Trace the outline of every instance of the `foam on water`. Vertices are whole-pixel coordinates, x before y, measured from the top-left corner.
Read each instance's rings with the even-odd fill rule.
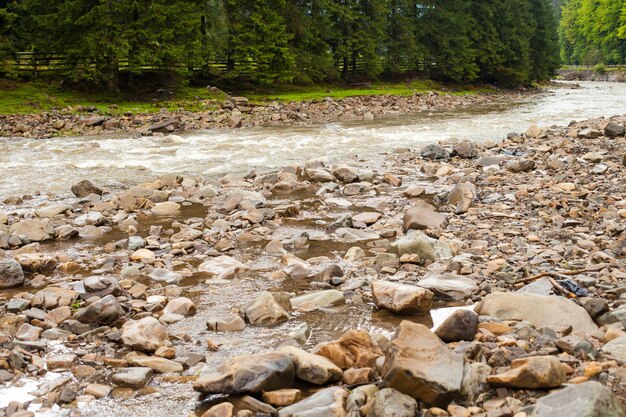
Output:
[[[557,89],[548,93],[515,101],[503,100],[462,109],[421,114],[388,116],[374,121],[323,124],[303,127],[291,126],[197,131],[168,137],[150,137],[132,138],[122,135],[75,138],[58,138],[42,140],[18,139],[0,139],[0,198],[37,192],[68,193],[72,183],[87,177],[105,186],[115,184],[148,180],[161,173],[174,172],[184,174],[218,175],[226,173],[242,173],[253,169],[264,171],[313,158],[336,160],[355,154],[364,158],[372,158],[398,147],[419,148],[426,143],[453,138],[481,141],[502,139],[511,131],[523,131],[533,124],[548,126],[554,124],[565,125],[574,120],[625,113],[626,105],[626,83],[611,83],[583,82],[581,89]]]

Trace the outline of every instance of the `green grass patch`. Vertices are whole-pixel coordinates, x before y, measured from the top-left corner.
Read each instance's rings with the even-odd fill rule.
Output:
[[[73,112],[78,112],[78,108],[96,107],[102,114],[111,115],[146,113],[155,113],[164,108],[171,111],[184,110],[195,112],[213,110],[216,105],[206,101],[214,99],[223,100],[225,95],[210,93],[206,88],[192,87],[182,87],[171,90],[173,94],[167,92],[139,98],[121,94],[102,92],[94,92],[75,90],[62,90],[56,85],[45,83],[24,83],[2,82],[0,86],[0,114],[34,114],[47,111],[69,109]]]
[[[163,109],[171,111],[183,110],[194,112],[213,110],[218,107],[218,102],[225,98],[224,94],[212,93],[204,87],[183,86],[161,93],[152,92],[141,96],[82,90],[63,90],[56,84],[41,82],[20,83],[0,80],[0,114],[35,114],[48,111],[63,110],[78,113],[80,108],[96,107],[101,114],[117,116],[124,114],[155,113]],[[329,84],[309,86],[296,86],[290,85],[276,86],[271,89],[237,92],[230,92],[234,95],[243,95],[249,98],[252,103],[265,104],[273,101],[284,102],[296,102],[316,100],[322,100],[327,97],[335,99],[358,96],[387,95],[409,96],[416,93],[424,93],[430,91],[458,96],[494,92],[493,87],[441,84],[431,80],[422,79],[409,82],[378,82],[349,85],[343,84]]]
[[[409,96],[416,93],[435,92],[460,96],[490,92],[496,91],[489,87],[476,87],[464,85],[456,85],[442,84],[432,80],[423,79],[409,82],[400,82],[396,83],[382,82],[365,83],[356,85],[331,84],[308,86],[279,86],[271,91],[248,91],[243,94],[255,103],[265,103],[273,101],[284,102],[294,102],[320,100],[327,98],[340,99],[357,96],[388,95]]]

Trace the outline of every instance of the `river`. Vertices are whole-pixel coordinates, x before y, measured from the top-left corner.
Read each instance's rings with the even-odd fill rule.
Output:
[[[29,139],[0,139],[0,198],[29,193],[68,193],[70,185],[85,177],[107,187],[151,179],[157,174],[169,172],[210,175],[246,172],[251,169],[263,171],[312,158],[340,159],[348,155],[370,158],[398,147],[418,148],[425,143],[454,138],[481,141],[502,139],[511,131],[523,131],[532,124],[546,125],[567,125],[570,121],[626,113],[626,83],[581,82],[579,89],[555,88],[547,92],[517,100],[505,99],[467,109],[426,114],[394,116],[369,122],[336,123],[297,127],[274,127],[226,130],[198,131],[181,136],[132,138],[125,136],[72,137],[41,140]]]

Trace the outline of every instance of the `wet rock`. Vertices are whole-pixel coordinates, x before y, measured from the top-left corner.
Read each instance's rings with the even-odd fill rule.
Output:
[[[393,244],[399,255],[410,254],[418,255],[422,259],[432,261],[436,261],[442,259],[448,259],[452,257],[452,253],[449,245],[445,242],[433,239],[429,237],[422,231],[410,231],[407,235],[399,239]]]
[[[300,390],[296,389],[284,389],[280,390],[264,392],[262,396],[263,401],[273,406],[278,407],[283,407],[291,405],[301,400],[302,394]]]
[[[623,123],[619,123],[611,122],[605,127],[604,131],[604,135],[608,137],[613,138],[626,135],[625,134],[625,130],[626,131],[625,127]]]
[[[233,258],[228,256],[222,255],[204,262],[198,268],[199,271],[206,272],[214,276],[218,279],[226,279],[231,278],[238,274],[246,272],[250,269],[247,266]]]
[[[376,393],[373,405],[368,412],[367,417],[413,417],[417,415],[418,407],[417,402],[411,397],[391,388],[384,388]]]
[[[452,155],[464,159],[472,159],[478,157],[478,151],[473,143],[466,141],[458,143],[453,146],[453,151]]]
[[[135,366],[149,368],[156,372],[161,373],[165,373],[182,372],[184,367],[180,364],[174,361],[159,357],[151,356],[141,356],[137,355],[129,359],[129,364]]]
[[[232,417],[235,415],[234,410],[234,405],[229,402],[223,402],[223,403],[216,405],[212,407],[203,414],[202,417]]]
[[[512,161],[506,164],[506,169],[514,173],[524,172],[528,172],[534,170],[536,165],[535,161],[526,159],[518,160]]]
[[[109,295],[118,296],[122,295],[122,291],[118,279],[112,276],[91,276],[82,280],[86,295],[102,297]]]
[[[457,183],[447,196],[448,204],[454,207],[455,214],[462,214],[467,212],[471,206],[473,202],[477,196],[477,192],[475,186],[469,182]]]
[[[327,358],[336,365],[342,369],[347,369],[353,367],[373,367],[378,357],[382,356],[382,352],[378,346],[372,341],[370,336],[365,330],[350,330],[343,335],[336,341],[320,344],[314,349],[313,353]]]
[[[158,320],[152,317],[146,317],[139,320],[133,320],[126,322],[122,328],[121,340],[128,348],[146,352],[153,352],[163,346],[167,346],[171,345],[164,327],[160,324]]]
[[[179,214],[181,205],[173,202],[161,202],[154,205],[151,210],[154,214],[162,216],[170,216]]]
[[[290,356],[294,364],[296,377],[301,380],[318,385],[324,385],[332,382],[341,381],[343,374],[342,370],[331,361],[325,357],[307,352],[299,348],[291,346],[284,346],[279,351]]]
[[[435,331],[435,334],[444,342],[449,343],[463,341],[473,341],[476,334],[478,325],[478,315],[472,311],[463,309],[454,311]]]
[[[22,253],[14,256],[14,258],[20,265],[23,270],[28,272],[35,273],[49,274],[55,269],[58,263],[56,259],[49,255],[41,253]]]
[[[118,368],[111,377],[111,382],[119,386],[135,388],[140,388],[148,384],[152,378],[153,374],[152,369],[144,367],[134,367],[130,368]]]
[[[77,355],[70,353],[64,354],[57,354],[46,357],[46,365],[49,370],[69,370],[72,366],[77,360]]]
[[[328,307],[340,305],[345,303],[345,298],[343,292],[336,290],[325,290],[319,291],[312,292],[296,297],[289,299],[294,310],[309,310],[317,308]]]
[[[435,144],[431,144],[422,148],[421,152],[422,158],[430,160],[434,160],[445,159],[449,157],[450,155],[446,149],[439,145]]]
[[[492,385],[518,389],[544,389],[560,387],[566,380],[566,375],[563,367],[558,359],[552,356],[538,356],[525,358],[516,359],[511,362],[510,370],[504,373],[487,377],[487,382]]]
[[[27,323],[23,323],[19,328],[15,336],[17,339],[25,341],[34,341],[39,340],[43,329],[31,325]]]
[[[406,230],[415,229],[439,229],[444,228],[447,224],[447,218],[444,214],[438,213],[428,206],[418,206],[407,209],[403,218],[404,225]]]
[[[91,194],[101,195],[104,193],[103,189],[97,186],[88,180],[83,180],[71,186],[71,190],[73,194],[77,197],[82,198],[87,196]]]
[[[372,383],[378,381],[378,376],[375,370],[371,368],[350,368],[344,372],[344,380],[345,384],[350,385],[359,385]]]
[[[0,259],[0,289],[18,287],[24,284],[25,279],[23,271],[21,266],[18,262],[14,260],[4,259]]]
[[[157,282],[163,282],[169,284],[178,284],[182,279],[182,275],[173,271],[171,271],[165,268],[154,268],[149,274],[150,279]]]
[[[249,323],[258,325],[269,324],[274,324],[283,322],[289,319],[289,314],[275,298],[272,293],[264,292],[258,296],[249,304],[244,309],[246,318]]]
[[[484,392],[488,389],[487,382],[487,377],[492,374],[492,369],[489,365],[479,362],[465,364],[461,392],[462,394],[468,401],[473,402]]]
[[[358,180],[358,171],[354,168],[344,165],[340,165],[335,167],[333,171],[333,175],[340,181],[344,183],[350,183],[354,182]]]
[[[435,335],[426,327],[420,324],[403,321],[400,325],[397,333],[388,350],[382,373],[383,378],[389,386],[420,401],[434,405],[446,403],[460,392],[463,375],[463,357],[453,352]]]
[[[320,391],[307,398],[292,405],[284,408],[279,411],[279,417],[344,417],[346,413],[344,408],[346,399],[349,395],[348,391],[340,387],[331,387]]]
[[[372,290],[372,294],[374,302],[378,308],[382,308],[396,313],[405,314],[424,314],[429,312],[432,305],[433,293],[426,289],[416,286],[390,282],[378,281],[371,282]]]
[[[219,367],[217,372],[201,376],[193,385],[194,390],[208,394],[235,394],[248,393],[259,394],[263,392],[292,387],[295,376],[294,365],[289,355],[282,353],[270,353],[262,355],[249,355],[233,357],[225,362]]]
[[[108,397],[112,389],[110,386],[102,384],[92,383],[85,387],[84,394],[86,395],[90,395],[98,399]]]
[[[626,409],[623,403],[610,389],[595,381],[589,381],[576,385],[571,385],[561,390],[554,392],[539,399],[529,417],[622,417],[626,415]]]
[[[502,320],[522,320],[530,322],[536,327],[546,326],[556,328],[566,328],[571,326],[573,331],[593,334],[598,328],[584,308],[563,297],[555,296],[545,296],[529,294],[506,293],[488,294],[476,308],[477,314],[496,317]]]
[[[219,316],[209,317],[207,320],[207,328],[212,331],[235,332],[243,330],[246,326],[245,322],[240,316],[235,314],[230,313]]]
[[[90,304],[86,307],[80,309],[75,313],[74,318],[82,323],[93,324],[109,324],[119,319],[123,314],[122,308],[113,295],[107,295],[107,296]]]
[[[47,310],[56,308],[62,306],[68,306],[78,297],[78,293],[73,290],[64,289],[57,287],[47,287],[35,293],[31,303],[32,307],[39,307]]]
[[[193,316],[196,312],[196,307],[192,300],[188,298],[184,297],[179,297],[169,301],[165,308],[163,310],[165,314],[177,314],[185,316]]]
[[[151,125],[147,128],[149,131],[159,133],[171,133],[177,130],[179,126],[179,122],[175,120],[167,120],[165,121],[159,122]]]
[[[436,298],[439,298],[451,300],[463,300],[467,298],[472,294],[478,292],[478,287],[475,281],[468,277],[452,274],[444,274],[429,273],[425,277],[418,281],[417,286],[428,289],[434,293]]]
[[[86,127],[93,127],[100,126],[106,121],[106,117],[102,116],[95,116],[93,117],[80,119],[79,122],[82,125]]]
[[[150,250],[146,249],[138,249],[137,251],[133,252],[133,253],[130,258],[133,261],[146,263],[151,264],[155,262],[156,258],[156,257],[155,253]]]
[[[49,219],[45,218],[43,219],[28,219],[12,224],[9,229],[9,234],[22,238],[22,237],[31,242],[37,242],[49,240],[54,237],[54,223]]]
[[[606,355],[612,358],[621,362],[626,362],[626,336],[622,336],[610,341],[602,347],[601,351]]]
[[[35,210],[35,215],[42,218],[53,218],[53,217],[66,212],[72,209],[71,205],[63,204],[54,204],[49,206],[48,206]]]

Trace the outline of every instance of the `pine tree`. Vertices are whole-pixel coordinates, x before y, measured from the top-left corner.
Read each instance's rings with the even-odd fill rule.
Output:
[[[4,0],[0,2],[0,76],[6,76],[9,72],[11,68],[4,63],[11,58],[16,49],[16,44],[17,28],[15,24],[17,16],[14,12],[13,7],[15,6],[14,2]]]
[[[472,81],[478,78],[479,68],[476,62],[476,55],[470,39],[470,33],[474,25],[470,14],[471,0],[428,0],[423,2],[420,21],[421,35],[420,41],[428,51],[429,56],[436,65],[435,76],[461,82]]]
[[[120,65],[127,62],[126,71],[130,74],[139,74],[145,66],[168,67],[172,70],[181,70],[194,63],[198,49],[200,23],[197,16],[199,3],[195,0],[155,1],[143,0],[121,1],[113,0],[25,0],[29,16],[34,22],[34,31],[31,35],[35,46],[39,51],[65,53],[71,68],[68,73],[72,78],[92,80],[112,90],[119,90],[119,79]]]

